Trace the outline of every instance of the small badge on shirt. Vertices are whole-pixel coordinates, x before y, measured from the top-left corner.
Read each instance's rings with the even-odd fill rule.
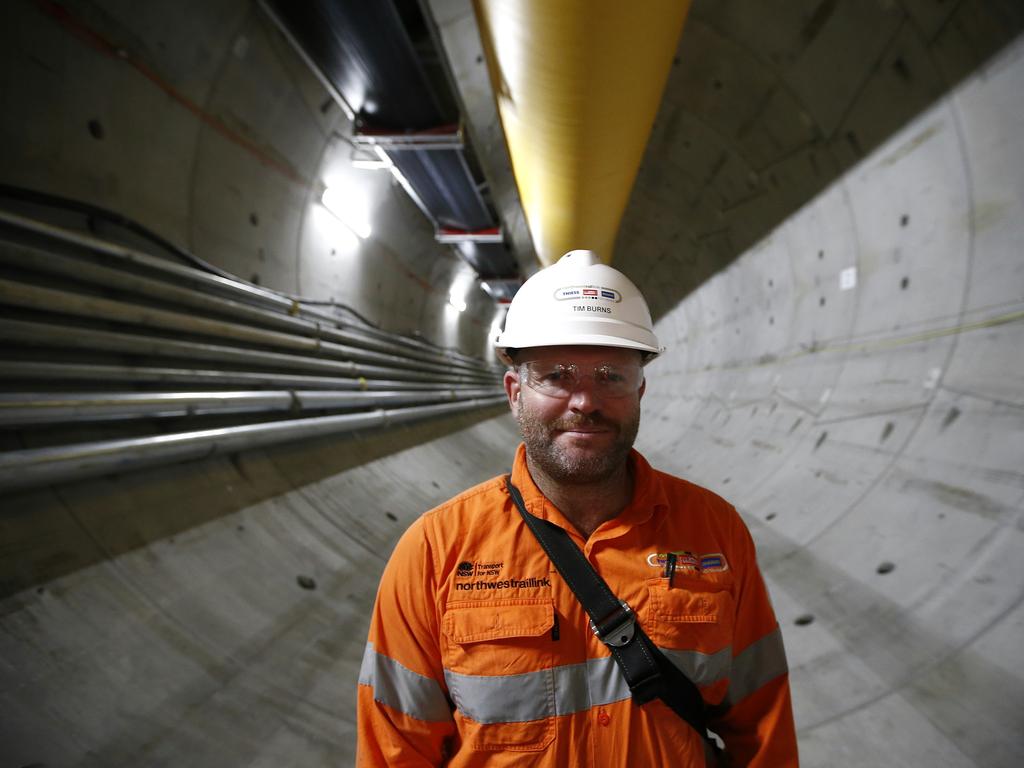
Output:
[[[707,573],[722,572],[728,570],[728,565],[725,556],[720,553],[714,553],[701,556],[700,561],[700,571]]]
[[[698,555],[686,550],[679,550],[669,553],[652,553],[647,556],[647,563],[650,567],[665,569],[670,554],[675,555],[675,571],[689,571],[699,573],[711,573],[727,571],[729,566],[723,553],[714,553]]]

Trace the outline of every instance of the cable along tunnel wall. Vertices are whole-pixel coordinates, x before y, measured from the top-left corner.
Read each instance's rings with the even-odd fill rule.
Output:
[[[145,466],[329,434],[369,429],[502,403],[497,370],[467,356],[342,320],[272,293],[10,213],[0,215],[9,239],[0,243],[0,333],[8,346],[0,379],[0,428],[28,430],[21,440],[30,446],[0,452],[0,492]],[[62,433],[62,426],[88,423],[91,435],[107,433],[105,439],[82,441]]]

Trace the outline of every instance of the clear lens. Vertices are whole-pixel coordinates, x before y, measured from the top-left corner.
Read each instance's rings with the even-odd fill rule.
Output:
[[[579,387],[583,379],[591,378],[598,396],[609,398],[623,397],[637,392],[643,379],[641,365],[621,365],[603,364],[596,367],[588,374],[581,373],[576,364],[544,361],[532,361],[526,363],[528,385],[535,390],[550,397],[567,398]]]

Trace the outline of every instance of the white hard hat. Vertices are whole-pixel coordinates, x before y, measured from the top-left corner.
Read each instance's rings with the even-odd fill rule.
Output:
[[[540,271],[527,280],[513,298],[506,317],[504,329],[495,340],[497,351],[505,362],[511,362],[506,350],[533,347],[572,345],[590,345],[640,350],[646,363],[663,351],[653,332],[651,316],[645,300],[634,284],[619,271],[600,262],[594,252],[575,249],[564,255],[555,264]]]

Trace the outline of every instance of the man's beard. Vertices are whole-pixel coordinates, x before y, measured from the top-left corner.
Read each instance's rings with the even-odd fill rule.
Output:
[[[528,409],[520,398],[517,418],[529,458],[542,471],[555,481],[567,484],[586,484],[604,481],[612,476],[623,467],[637,435],[640,415],[638,408],[623,424],[608,420],[599,415],[566,417],[547,423]],[[554,440],[555,433],[562,430],[591,426],[607,427],[617,433],[615,440],[609,448],[601,453],[573,455],[565,451]]]

